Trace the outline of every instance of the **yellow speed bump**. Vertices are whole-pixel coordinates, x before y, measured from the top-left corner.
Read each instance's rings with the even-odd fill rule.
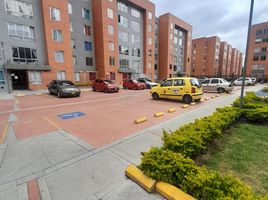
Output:
[[[25,94],[18,94],[15,96],[20,97],[25,96]]]
[[[139,169],[135,166],[133,165],[129,165],[125,171],[126,176],[133,180],[134,181],[148,192],[151,193],[154,191],[156,183],[156,181],[148,177]]]
[[[190,105],[192,106],[196,105],[196,102],[192,102]]]
[[[168,113],[171,113],[176,112],[176,108],[169,108],[168,111]]]
[[[170,184],[163,182],[158,182],[156,185],[156,191],[161,195],[167,199],[170,200],[196,200],[195,198],[189,195],[182,191],[178,188]]]
[[[187,104],[180,106],[183,108],[188,108],[190,106]]]
[[[139,124],[147,121],[147,118],[145,117],[141,117],[143,118],[139,118],[135,120],[135,124]]]
[[[200,101],[201,103],[205,101],[205,99],[201,99]]]
[[[206,97],[204,100],[207,101],[210,99]]]
[[[154,114],[154,117],[161,117],[165,114],[162,112],[158,112]]]
[[[215,97],[216,96],[211,96],[211,99],[214,99]]]
[[[216,97],[219,97],[221,95],[217,94]]]

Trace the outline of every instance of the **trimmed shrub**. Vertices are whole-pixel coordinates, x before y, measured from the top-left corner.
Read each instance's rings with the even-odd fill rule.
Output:
[[[193,161],[189,158],[185,158],[182,154],[163,149],[152,148],[149,152],[145,153],[141,163],[140,167],[146,175],[150,176],[158,181],[162,181],[167,182],[180,188],[184,191],[191,195],[200,200],[227,200],[231,199],[240,200],[252,200],[257,199],[254,195],[252,189],[238,180],[231,176],[222,176],[216,172],[207,170],[205,167],[199,167],[195,165]]]
[[[245,109],[243,112],[245,119],[249,121],[254,122],[267,123],[268,121],[268,106],[262,106],[264,107],[260,107],[253,109]]]
[[[236,121],[240,114],[239,110],[236,108],[228,107],[218,109],[210,116],[197,120],[193,123],[188,124],[173,132],[171,134],[164,131],[163,137],[162,139],[164,144],[164,148],[172,151],[180,153],[188,157],[194,157],[198,155],[203,152],[207,148],[207,144],[215,137],[221,136],[222,132]]]

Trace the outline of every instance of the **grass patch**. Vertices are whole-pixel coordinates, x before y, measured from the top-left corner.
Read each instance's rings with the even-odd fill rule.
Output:
[[[259,195],[265,195],[268,191],[268,124],[262,125],[241,123],[228,130],[229,134],[223,134],[223,137],[214,142],[214,143],[209,149],[207,154],[202,156],[195,161],[201,165],[206,165],[210,169],[225,173],[231,174],[237,177],[241,180],[245,182],[252,187],[255,192]]]

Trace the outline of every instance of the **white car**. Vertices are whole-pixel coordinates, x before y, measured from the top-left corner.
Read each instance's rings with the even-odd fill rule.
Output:
[[[148,90],[149,89],[150,89],[158,85],[158,83],[153,82],[149,79],[145,78],[140,78],[139,77],[138,82],[145,83]]]
[[[248,85],[253,85],[254,84],[253,80],[249,77],[245,77],[245,85],[250,86]],[[241,86],[242,84],[243,77],[242,79],[242,77],[234,81],[234,85],[237,86]]]

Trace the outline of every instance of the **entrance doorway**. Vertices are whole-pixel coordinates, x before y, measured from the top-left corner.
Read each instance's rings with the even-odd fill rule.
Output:
[[[14,90],[23,90],[28,89],[28,78],[27,71],[25,70],[10,70],[9,72],[11,76],[12,84],[13,91]]]

